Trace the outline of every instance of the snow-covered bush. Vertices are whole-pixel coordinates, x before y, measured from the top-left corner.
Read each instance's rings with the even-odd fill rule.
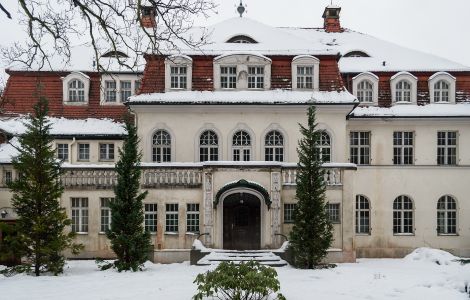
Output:
[[[447,265],[458,262],[459,258],[455,256],[448,252],[442,250],[423,247],[415,249],[412,253],[407,255],[404,259],[410,261],[415,261],[428,262],[435,263],[439,265]]]

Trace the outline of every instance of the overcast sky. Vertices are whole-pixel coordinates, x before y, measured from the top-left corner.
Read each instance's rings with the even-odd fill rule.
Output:
[[[470,66],[470,0],[334,0],[333,3],[342,7],[341,18],[341,26],[375,36],[407,47],[442,56],[451,60]],[[325,6],[329,4],[329,0],[243,0],[247,7],[246,17],[253,19],[272,26],[321,27],[323,21],[321,17]],[[228,18],[237,16],[236,10],[239,0],[215,0],[219,5],[217,9],[218,13],[213,15],[208,19],[200,18],[195,21],[197,25],[204,25],[213,24]],[[6,19],[3,14],[0,14],[0,45],[4,46],[23,38],[22,28],[16,24],[15,15],[13,20]],[[11,4],[15,2],[11,0],[2,2]]]

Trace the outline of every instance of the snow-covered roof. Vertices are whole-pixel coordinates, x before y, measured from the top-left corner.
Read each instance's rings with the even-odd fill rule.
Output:
[[[393,106],[388,108],[384,107],[357,107],[350,115],[351,118],[421,118],[444,117],[470,117],[470,103],[463,103],[459,104],[430,104],[421,106],[419,105],[412,105],[406,104]]]
[[[0,163],[10,163],[13,157],[17,156],[20,152],[14,147],[19,147],[19,143],[18,139],[15,137],[11,139],[9,143],[6,143],[0,144]]]
[[[70,136],[74,135],[83,136],[122,136],[126,134],[126,132],[123,124],[110,119],[97,119],[93,118],[83,119],[72,119],[48,117],[48,119],[52,124],[50,134],[56,136]],[[24,116],[19,116],[21,117],[0,118],[0,130],[2,130],[13,135],[19,135],[24,133],[26,129],[24,123],[28,119]]]
[[[273,90],[265,91],[179,91],[163,93],[159,93],[143,94],[130,97],[127,103],[134,104],[295,104],[318,103],[352,103],[357,101],[355,97],[350,93],[346,91],[341,92],[307,91]]]

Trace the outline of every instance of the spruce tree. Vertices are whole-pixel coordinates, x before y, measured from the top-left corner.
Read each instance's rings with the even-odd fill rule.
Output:
[[[34,268],[34,273],[37,277],[44,272],[50,272],[56,275],[63,272],[63,268],[65,263],[64,250],[69,249],[76,255],[82,246],[73,242],[75,233],[65,231],[71,224],[71,220],[67,218],[65,209],[60,206],[59,200],[63,192],[63,188],[60,179],[60,163],[55,157],[55,152],[52,147],[53,139],[49,133],[52,124],[47,120],[48,102],[45,97],[41,97],[34,107],[34,114],[25,122],[26,132],[18,138],[20,146],[18,147],[19,155],[12,160],[12,165],[18,174],[18,178],[8,185],[12,192],[12,205],[18,215],[16,226],[17,233],[16,240],[16,255],[21,255],[26,262],[15,270],[31,272]]]
[[[331,245],[333,238],[332,230],[333,228],[328,216],[326,208],[325,193],[326,189],[324,179],[324,171],[322,168],[322,162],[320,158],[320,151],[318,144],[322,132],[316,129],[315,114],[316,110],[314,105],[310,105],[308,109],[308,123],[306,127],[299,124],[302,137],[299,143],[297,151],[299,157],[297,177],[296,197],[298,201],[294,213],[294,223],[293,228],[290,234],[290,242],[289,246],[292,251],[294,266],[301,268],[314,268],[320,264],[322,260],[327,254],[327,250]]]
[[[150,234],[144,230],[144,221],[143,202],[148,192],[139,192],[141,174],[140,163],[142,155],[138,148],[139,144],[139,140],[137,134],[137,129],[128,117],[125,125],[127,132],[127,136],[124,141],[122,149],[119,149],[120,158],[116,165],[117,179],[117,184],[114,189],[115,195],[114,200],[110,202],[111,216],[111,224],[110,228],[107,232],[107,236],[111,242],[111,247],[117,256],[117,259],[112,264],[108,264],[101,267],[103,270],[114,266],[119,272],[129,270],[136,271],[141,270],[143,264],[148,258],[148,254],[151,249]]]

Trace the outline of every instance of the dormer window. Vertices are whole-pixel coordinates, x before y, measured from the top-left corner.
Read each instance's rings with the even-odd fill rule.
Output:
[[[238,35],[231,38],[226,42],[229,43],[236,43],[251,44],[258,43],[254,39],[248,36],[244,35]]]
[[[249,67],[248,70],[248,88],[251,89],[263,89],[264,87],[264,67]]]
[[[117,101],[116,92],[116,81],[112,80],[106,80],[105,83],[105,101],[107,102],[111,102],[115,103]]]
[[[366,80],[364,80],[360,82],[358,86],[357,97],[360,103],[368,103],[373,102],[373,84]]]
[[[353,78],[353,93],[357,98],[362,105],[378,105],[378,98],[379,78],[374,74],[369,72],[365,72],[358,75]]]
[[[312,56],[306,55],[302,55],[294,58],[292,62],[292,88],[295,90],[319,90],[319,67],[320,61],[316,58]]]
[[[297,88],[300,89],[313,89],[313,66],[301,66],[297,67]]]
[[[187,67],[185,66],[172,66],[170,75],[171,77],[171,89],[186,89],[187,87]]]
[[[404,80],[401,80],[396,84],[395,99],[396,102],[411,102],[411,85],[408,81]]]
[[[75,105],[83,105],[88,103],[90,82],[90,77],[85,74],[81,72],[73,72],[66,76],[62,78],[63,84],[63,100],[64,104]]]
[[[68,85],[69,98],[68,99],[69,102],[85,102],[85,86],[84,84],[81,80],[75,79],[71,81],[70,81]]]
[[[368,54],[362,51],[351,51],[347,53],[343,56],[346,57],[371,57]]]
[[[417,84],[418,80],[415,76],[410,73],[406,72],[400,72],[391,77],[391,83],[392,101],[396,103],[408,104],[417,104]]]
[[[221,72],[220,80],[221,88],[224,89],[235,89],[237,86],[237,68],[235,67],[229,67],[225,66],[220,68],[220,74]]]
[[[136,87],[140,84],[140,80],[139,76],[135,75],[125,74],[107,74],[101,76],[101,105],[121,105],[126,102],[129,97],[135,94]]]
[[[456,78],[448,73],[444,72],[439,72],[432,75],[429,79],[429,83],[430,101],[433,103],[455,103]]]
[[[172,56],[168,57],[165,61],[165,91],[171,91],[192,90],[192,60],[189,56],[180,55],[178,56]]]
[[[434,86],[434,102],[449,102],[449,84],[446,82],[442,80],[440,81],[438,81]]]

